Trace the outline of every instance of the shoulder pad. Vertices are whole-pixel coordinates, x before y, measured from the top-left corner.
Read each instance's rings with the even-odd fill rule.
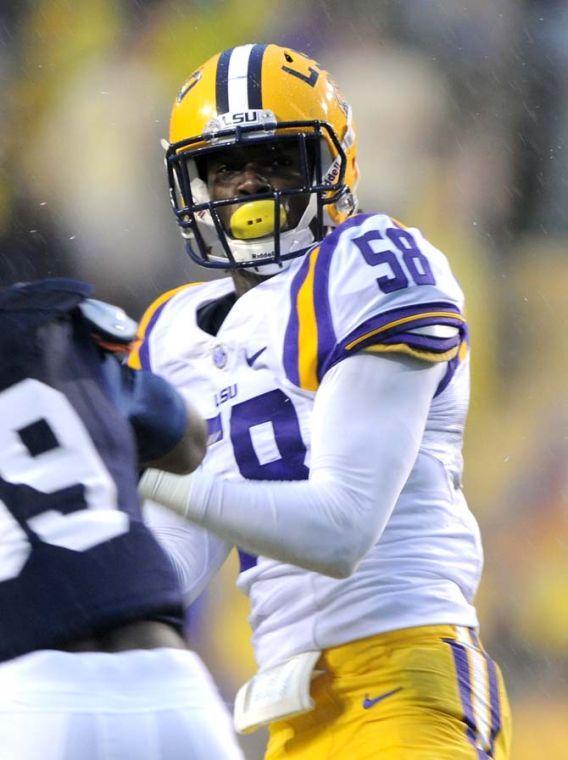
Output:
[[[290,284],[292,307],[285,333],[283,362],[286,375],[292,383],[306,390],[316,392],[327,369],[357,351],[404,353],[428,362],[450,361],[458,355],[461,345],[467,338],[466,320],[463,314],[463,295],[444,254],[428,242],[416,228],[406,228],[385,214],[361,214],[346,221],[308,253],[297,269]]]
[[[136,338],[137,328],[137,323],[133,320],[120,308],[99,300],[89,298],[78,305],[83,316],[90,325],[96,335],[106,341],[126,345],[130,344]]]

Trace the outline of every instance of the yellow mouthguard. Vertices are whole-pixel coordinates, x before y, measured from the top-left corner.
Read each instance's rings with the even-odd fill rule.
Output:
[[[244,240],[262,237],[274,233],[275,202],[271,200],[262,200],[241,204],[232,215],[230,219],[231,234],[235,238]],[[283,205],[280,205],[280,225],[281,229],[286,225],[287,219],[287,214]]]

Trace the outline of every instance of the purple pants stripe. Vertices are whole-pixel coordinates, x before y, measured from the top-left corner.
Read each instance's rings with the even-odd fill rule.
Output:
[[[490,754],[493,755],[496,739],[501,729],[501,711],[498,682],[495,662],[486,654],[489,682],[489,690],[491,710]]]
[[[470,742],[476,751],[478,760],[490,760],[491,756],[486,753],[478,744],[479,735],[474,716],[472,702],[472,696],[471,673],[466,651],[463,645],[451,639],[444,639],[445,642],[449,644],[451,648],[457,675],[459,692],[463,710],[463,720],[466,726],[466,734]]]
[[[501,704],[500,695],[496,664],[484,650],[476,631],[470,628],[470,635],[473,643],[482,653],[486,661],[488,675],[491,718],[490,739],[490,754],[493,755],[496,739],[502,729]]]
[[[469,634],[469,635],[474,645],[478,648],[483,651],[483,647],[482,646],[476,630],[475,630],[471,628],[469,630],[468,628]]]

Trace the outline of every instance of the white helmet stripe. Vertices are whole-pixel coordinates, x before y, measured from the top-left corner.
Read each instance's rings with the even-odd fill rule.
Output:
[[[228,75],[228,111],[233,113],[246,111],[249,107],[248,102],[248,79],[247,75],[250,55],[253,45],[249,44],[234,48],[230,59]]]

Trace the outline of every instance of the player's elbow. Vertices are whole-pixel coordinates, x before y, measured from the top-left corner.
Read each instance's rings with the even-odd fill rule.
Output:
[[[329,539],[328,550],[317,557],[312,568],[321,574],[337,579],[346,579],[354,573],[364,556],[374,543],[373,538],[368,531],[350,528],[337,533]]]
[[[323,557],[319,557],[316,561],[311,563],[311,569],[323,575],[336,579],[345,579],[351,576],[357,568],[362,558],[358,552],[351,551],[342,545],[337,545],[333,554]]]
[[[376,518],[377,511],[375,501],[364,497],[360,492],[333,484],[332,496],[327,502],[325,512],[325,520],[320,523],[318,532],[320,552],[318,572],[340,580],[346,578],[354,573],[363,558],[375,543],[378,537]]]
[[[358,560],[354,562],[344,557],[335,557],[329,561],[321,564],[317,571],[322,574],[335,579],[345,579],[351,576],[354,572],[358,564]]]
[[[338,556],[335,563],[335,574],[331,577],[342,578],[347,578],[355,572],[368,550],[371,548],[372,542],[366,541],[361,541],[361,536],[357,537],[346,537],[339,547]]]

